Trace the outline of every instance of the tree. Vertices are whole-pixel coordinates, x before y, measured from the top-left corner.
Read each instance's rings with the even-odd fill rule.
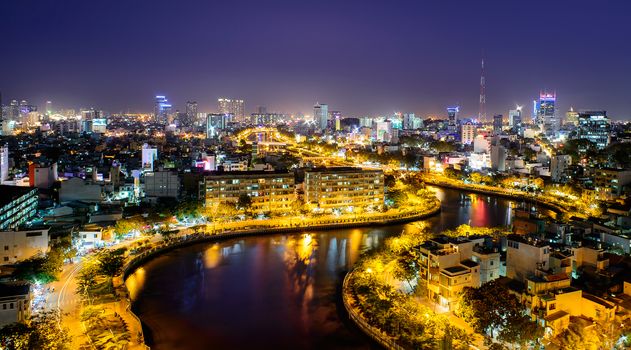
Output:
[[[190,219],[195,219],[201,216],[203,207],[198,201],[192,201],[188,200],[190,201],[185,201],[180,203],[177,207],[175,211],[175,215],[178,220],[183,221]]]
[[[540,189],[543,189],[544,187],[544,181],[543,179],[538,177],[539,178],[535,178],[532,182],[532,184],[536,187]]]
[[[98,254],[97,258],[99,263],[99,269],[101,273],[110,277],[114,277],[122,272],[122,268],[125,260],[124,255],[126,248],[121,248],[116,250],[104,250]]]
[[[524,307],[514,295],[510,294],[507,288],[496,279],[477,288],[466,287],[463,291],[458,302],[458,314],[478,332],[487,334],[506,342],[522,345],[542,337],[543,331],[526,316]]]
[[[480,173],[474,172],[470,174],[470,177],[472,182],[477,183],[481,183],[482,181],[482,175]]]
[[[449,178],[454,179],[460,179],[461,175],[461,172],[450,167],[445,169],[444,170],[444,175]]]
[[[29,326],[19,323],[15,323],[4,326],[0,330],[0,345],[2,349],[29,349],[29,341],[32,330]]]
[[[393,175],[389,174],[384,176],[384,186],[387,188],[391,188],[395,186],[396,184],[396,179]]]
[[[96,263],[92,261],[87,261],[82,268],[78,275],[77,280],[77,288],[78,292],[83,293],[88,293],[89,290],[95,287],[97,283],[96,279],[100,271]]]
[[[242,193],[241,195],[240,193],[238,200],[237,205],[240,209],[245,211],[246,213],[250,211],[252,206],[252,199],[248,194],[244,193]]]
[[[140,217],[131,217],[133,218],[124,219],[117,221],[117,222],[114,228],[115,233],[117,238],[120,238],[128,234],[133,231],[141,231],[144,225],[144,220]]]
[[[71,339],[66,328],[60,329],[58,326],[56,313],[52,311],[46,312],[39,312],[32,317],[28,325],[22,324],[11,324],[0,329],[0,343],[3,349],[11,349],[20,350],[24,349],[59,350],[68,349],[69,344]]]
[[[396,208],[400,206],[407,200],[407,196],[402,190],[396,189],[397,190],[392,190],[387,192],[386,195],[386,201],[390,203],[391,206]]]

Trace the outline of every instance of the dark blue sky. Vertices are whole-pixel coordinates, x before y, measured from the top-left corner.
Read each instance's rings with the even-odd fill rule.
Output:
[[[396,110],[443,115],[445,106],[459,103],[465,115],[477,114],[481,54],[487,58],[487,113],[506,113],[516,102],[528,106],[541,89],[556,90],[562,112],[569,107],[606,109],[614,119],[631,119],[631,1],[567,1],[469,0],[403,1],[305,0],[283,1],[181,1],[145,0],[97,1],[77,0],[0,0],[0,90],[4,99],[27,98],[40,105],[47,99],[68,107],[93,106],[108,110],[151,111],[153,94],[164,93],[181,110],[187,98],[199,101],[201,110],[213,111],[217,96],[245,98],[248,111],[263,103],[270,110],[311,113],[311,107],[317,100],[351,115],[377,114]]]

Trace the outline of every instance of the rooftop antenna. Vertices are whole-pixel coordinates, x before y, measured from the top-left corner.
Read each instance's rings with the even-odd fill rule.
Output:
[[[481,67],[480,87],[479,106],[479,111],[478,120],[483,121],[487,120],[486,119],[486,110],[485,81],[484,58],[484,53],[482,54]]]

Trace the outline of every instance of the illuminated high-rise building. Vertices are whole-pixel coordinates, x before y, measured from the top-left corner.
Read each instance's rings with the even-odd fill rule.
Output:
[[[474,123],[470,120],[465,121],[467,122],[462,123],[461,130],[461,143],[464,145],[469,145],[473,143],[476,135],[476,127]]]
[[[195,122],[197,117],[198,111],[198,105],[196,101],[187,101],[186,104],[186,110],[184,114],[180,116],[180,125],[185,127],[189,127],[193,125]]]
[[[403,114],[403,129],[406,130],[413,130],[417,129],[422,128],[423,124],[423,120],[419,117],[415,116],[415,114],[413,113],[405,113],[407,114]]]
[[[578,126],[579,118],[579,113],[576,111],[571,107],[569,111],[566,112],[565,118],[564,125],[569,125]]]
[[[245,117],[244,100],[239,99],[219,98],[218,101],[218,114],[229,114],[233,116],[238,121],[243,121]]]
[[[341,112],[339,111],[332,111],[330,112],[329,113],[329,120],[331,120],[333,124],[333,127],[335,131],[339,131],[341,128]]]
[[[586,139],[594,143],[598,149],[604,149],[609,145],[610,139],[610,121],[606,114],[606,111],[584,111],[579,114],[578,123],[577,138],[582,139]]]
[[[46,101],[46,105],[45,110],[46,114],[50,116],[51,115],[53,114],[52,103],[52,101]]]
[[[515,132],[520,135],[524,134],[523,133],[522,112],[522,106],[516,106],[516,108],[509,111],[509,126],[513,132]]]
[[[453,107],[449,107],[447,108],[448,116],[448,130],[452,132],[456,132],[457,130],[458,116],[459,110],[459,106],[455,106]]]
[[[145,143],[142,147],[141,154],[142,166],[142,170],[149,171],[154,171],[154,162],[158,159],[158,155],[157,148],[153,148]]]
[[[172,109],[172,105],[168,101],[166,97],[162,95],[155,95],[154,119],[156,123],[165,124],[168,122],[168,117]]]
[[[327,128],[328,124],[328,106],[327,104],[323,104],[317,103],[314,107],[314,114],[313,116],[314,120],[317,124],[320,131],[324,133],[324,132]]]
[[[232,121],[232,114],[219,114],[211,113],[207,114],[206,127],[206,136],[208,139],[217,137],[219,134],[221,132],[227,128],[229,123]]]
[[[555,136],[559,128],[559,122],[556,113],[555,105],[556,103],[556,93],[541,92],[539,100],[537,119],[537,124],[542,132],[547,136]]]
[[[497,134],[501,133],[502,132],[503,124],[503,116],[502,114],[498,114],[493,116],[493,131]]]

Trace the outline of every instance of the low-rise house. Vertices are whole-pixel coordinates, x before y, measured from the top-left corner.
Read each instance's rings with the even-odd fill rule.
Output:
[[[47,253],[49,244],[49,227],[41,227],[37,228],[25,228],[12,231],[8,231],[0,232],[0,265],[5,264],[12,264],[32,257],[37,255]]]
[[[30,285],[25,283],[0,283],[0,328],[13,323],[23,323],[27,321],[31,313],[31,307],[32,295],[30,289]]]

